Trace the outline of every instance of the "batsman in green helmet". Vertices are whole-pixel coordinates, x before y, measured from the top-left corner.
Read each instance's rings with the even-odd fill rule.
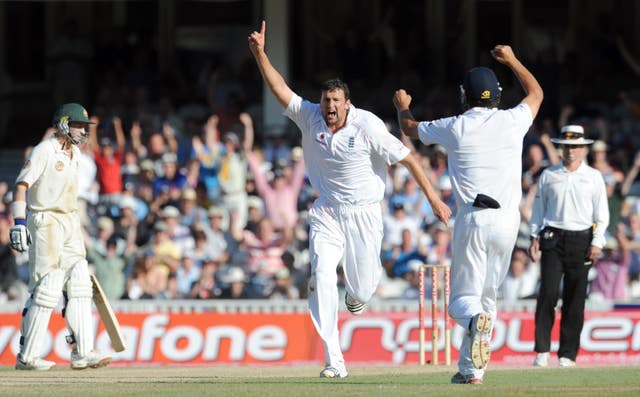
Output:
[[[94,350],[94,334],[92,316],[92,287],[78,211],[78,185],[80,169],[80,149],[76,146],[88,138],[87,125],[92,124],[84,107],[76,103],[63,104],[56,112],[53,121],[56,131],[55,135],[39,143],[30,153],[16,180],[12,206],[14,225],[10,230],[11,247],[20,252],[28,251],[30,275],[29,288],[30,296],[25,305],[21,326],[20,350],[18,354],[15,368],[19,370],[47,370],[54,366],[54,362],[43,359],[49,352],[43,350],[52,311],[58,304],[60,297],[65,296],[63,313],[69,332],[66,340],[71,346],[70,364],[72,369],[98,368],[110,363],[111,357]]]

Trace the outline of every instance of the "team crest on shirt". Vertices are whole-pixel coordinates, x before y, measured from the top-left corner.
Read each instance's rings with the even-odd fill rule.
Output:
[[[58,171],[62,171],[64,168],[64,163],[61,161],[57,161],[55,164],[55,169]]]
[[[348,143],[348,147],[349,149],[353,149],[355,145],[355,136],[354,138],[353,136],[349,138]]]
[[[326,140],[326,133],[324,132],[319,132],[321,133],[317,133],[316,136],[315,140],[319,143],[326,146],[327,145]]]

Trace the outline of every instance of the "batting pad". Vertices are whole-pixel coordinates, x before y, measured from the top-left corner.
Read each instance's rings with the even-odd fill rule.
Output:
[[[67,296],[68,300],[66,304],[65,313],[65,318],[68,328],[75,338],[75,345],[76,351],[79,357],[85,357],[93,348],[93,327],[91,307],[92,297],[92,287],[89,276],[88,263],[84,260],[77,263],[72,267],[66,287]]]
[[[24,363],[40,357],[43,341],[47,331],[52,309],[56,307],[61,294],[64,278],[64,272],[58,269],[46,274],[39,282],[34,289],[32,296],[26,303],[26,312],[23,317],[21,327],[21,333],[23,337],[23,344],[21,348],[20,358]]]

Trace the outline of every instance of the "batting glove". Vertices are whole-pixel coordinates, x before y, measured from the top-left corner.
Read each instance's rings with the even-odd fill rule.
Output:
[[[10,227],[10,243],[11,247],[17,251],[22,252],[27,252],[28,246],[31,242],[31,237],[29,232],[26,226],[26,220],[22,219],[15,219],[15,226]]]

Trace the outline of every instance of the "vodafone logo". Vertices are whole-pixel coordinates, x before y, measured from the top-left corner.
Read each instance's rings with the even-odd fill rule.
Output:
[[[170,314],[148,315],[140,327],[125,326],[121,328],[123,336],[128,347],[125,351],[113,354],[114,361],[144,362],[167,361],[177,363],[191,362],[197,359],[205,361],[242,361],[248,358],[264,362],[278,361],[283,358],[288,341],[286,332],[280,327],[264,324],[247,333],[239,327],[222,325],[207,328],[204,332],[194,326],[184,325],[170,326]],[[68,330],[62,329],[54,335],[48,331],[42,350],[42,356],[46,357],[52,352],[60,358],[67,360],[70,355],[70,349],[65,340]],[[0,331],[0,354],[9,346],[14,356],[18,354],[20,333],[18,328],[1,326]],[[96,336],[96,347],[102,351],[111,351],[111,343],[105,331]],[[97,318],[94,316],[94,330],[97,329]],[[221,356],[223,343],[226,356]]]

